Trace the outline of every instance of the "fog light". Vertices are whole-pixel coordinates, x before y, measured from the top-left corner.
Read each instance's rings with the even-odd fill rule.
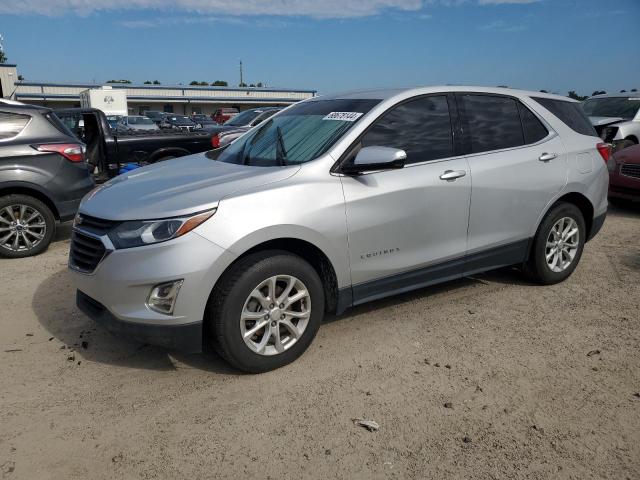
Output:
[[[160,284],[153,287],[147,300],[147,304],[150,309],[163,314],[171,315],[173,312],[175,303],[180,289],[183,283],[183,279]]]

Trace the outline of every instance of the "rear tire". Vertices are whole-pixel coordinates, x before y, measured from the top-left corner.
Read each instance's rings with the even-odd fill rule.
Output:
[[[284,251],[272,250],[251,254],[237,262],[225,273],[212,293],[208,307],[205,321],[206,335],[216,351],[235,368],[250,373],[260,373],[276,369],[294,361],[308,348],[316,334],[324,314],[324,289],[320,278],[314,268],[301,258]]]
[[[0,197],[0,256],[8,258],[23,258],[39,254],[47,248],[53,237],[56,225],[54,216],[50,209],[41,201],[28,195],[15,194]]]
[[[525,271],[530,278],[540,284],[549,285],[558,283],[569,277],[575,269],[582,255],[586,237],[586,226],[582,213],[575,205],[568,203],[559,203],[550,210],[544,218],[534,239],[529,259],[525,266]]]

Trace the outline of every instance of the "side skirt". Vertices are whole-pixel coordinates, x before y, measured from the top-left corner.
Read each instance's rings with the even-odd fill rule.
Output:
[[[340,314],[349,307],[390,296],[463,277],[507,266],[521,264],[526,261],[530,247],[532,238],[520,241],[468,255],[458,259],[451,260],[438,264],[397,274],[345,288],[339,290],[336,314]]]

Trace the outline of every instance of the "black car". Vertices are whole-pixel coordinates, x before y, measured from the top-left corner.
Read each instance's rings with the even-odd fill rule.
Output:
[[[82,197],[93,188],[94,183],[85,159],[85,146],[60,121],[50,109],[0,100],[0,256],[15,258],[25,257],[37,254],[45,250],[53,237],[57,223],[73,219]]]
[[[156,111],[146,110],[148,111],[144,111],[143,115],[150,119],[159,126],[163,121],[167,114],[166,112]]]
[[[175,129],[165,130],[139,131],[134,130],[124,131],[113,130],[109,127],[107,118],[103,112],[97,109],[72,108],[55,110],[56,116],[86,144],[86,161],[91,166],[96,182],[101,183],[119,174],[122,167],[132,164],[140,166],[209,150],[212,148],[211,135],[202,130],[188,131]]]
[[[197,130],[202,128],[188,117],[184,115],[169,114],[168,113],[160,124],[160,128],[171,129],[186,131],[192,131]]]

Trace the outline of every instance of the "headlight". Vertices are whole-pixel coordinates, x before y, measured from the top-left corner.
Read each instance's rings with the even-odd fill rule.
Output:
[[[157,220],[131,221],[123,222],[112,231],[109,236],[115,247],[119,249],[129,248],[152,244],[166,241],[183,235],[197,227],[209,218],[215,213],[216,209],[194,215],[181,217]]]

